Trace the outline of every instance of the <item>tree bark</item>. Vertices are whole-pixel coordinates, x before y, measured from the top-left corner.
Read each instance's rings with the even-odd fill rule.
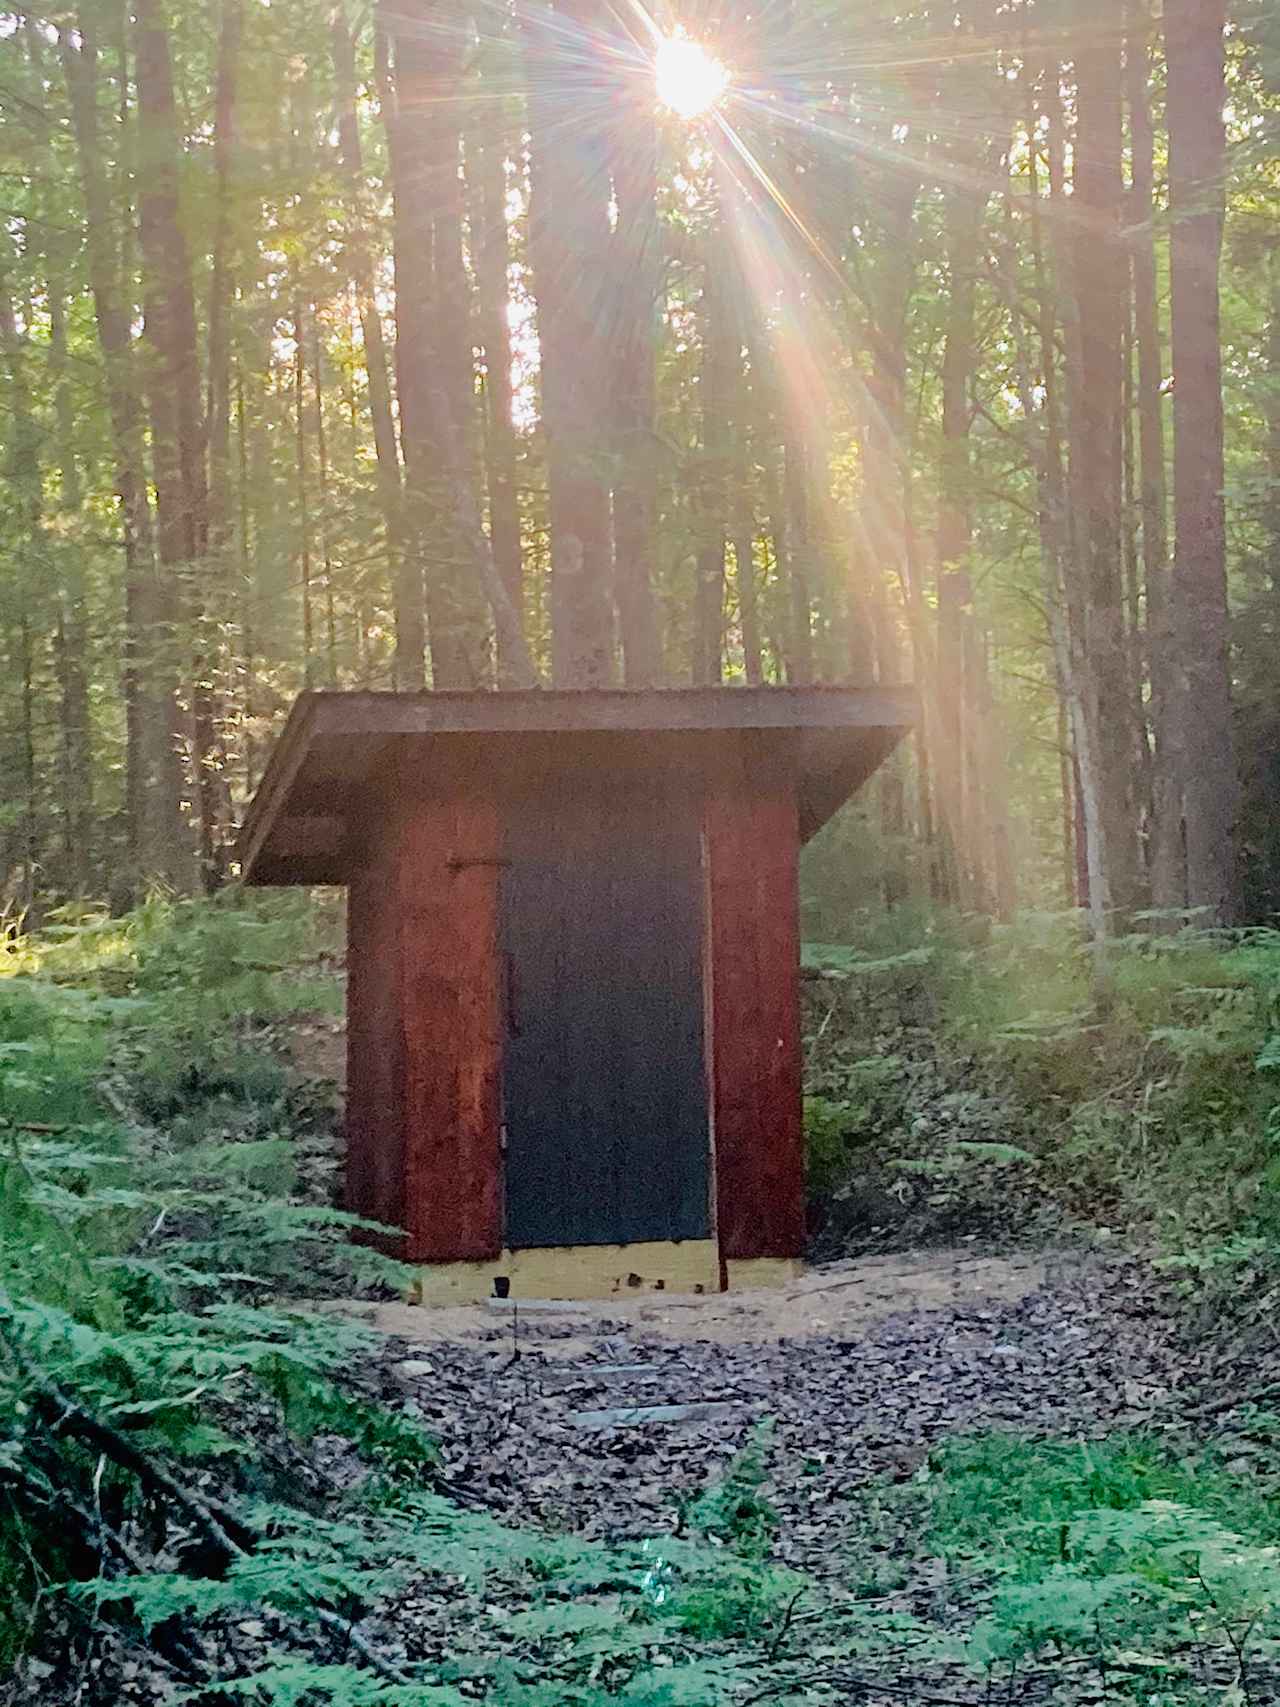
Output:
[[[801,425],[793,424],[785,436],[782,448],[782,510],[786,589],[789,597],[789,629],[790,637],[788,683],[807,684],[814,680],[813,613],[811,590],[812,557],[809,448]]]
[[[663,286],[661,236],[656,204],[658,185],[657,128],[651,100],[624,98],[612,148],[617,221],[609,246],[616,321],[614,431],[615,463],[613,505],[616,603],[626,686],[645,687],[661,682],[663,675],[662,647],[653,589],[658,505],[658,471],[656,425],[656,379],[658,304]]]
[[[211,559],[219,565],[231,533],[230,492],[231,347],[230,314],[233,290],[232,245],[235,222],[233,171],[238,144],[238,82],[243,0],[223,0],[215,92],[214,141],[215,214],[208,315],[208,403],[209,547]]]
[[[1076,673],[1085,696],[1084,713],[1090,722],[1095,774],[1082,779],[1097,805],[1100,861],[1110,905],[1127,908],[1137,904],[1137,845],[1131,798],[1132,716],[1123,602],[1122,545],[1122,470],[1123,334],[1127,297],[1127,269],[1123,241],[1122,114],[1120,57],[1105,28],[1110,9],[1093,0],[1083,19],[1076,52],[1077,114],[1072,212],[1075,223],[1074,290],[1079,326],[1080,366],[1072,419],[1072,503],[1079,522],[1079,584],[1073,619]]]
[[[200,860],[204,887],[212,891],[226,879],[225,852],[231,818],[225,733],[227,727],[229,672],[223,633],[232,588],[231,549],[233,530],[230,475],[232,250],[235,228],[235,167],[239,141],[238,90],[242,25],[242,0],[223,0],[215,88],[214,144],[215,218],[208,310],[208,540],[208,577],[214,611],[205,596],[197,601],[193,689],[193,718],[196,735],[200,813]]]
[[[421,690],[425,685],[427,627],[421,550],[425,520],[424,511],[434,458],[428,398],[431,364],[432,225],[427,190],[430,168],[430,131],[422,120],[429,95],[429,56],[409,37],[401,41],[384,9],[385,40],[395,42],[394,84],[385,72],[380,81],[381,110],[386,129],[392,191],[396,331],[395,364],[401,447],[405,465],[404,548],[398,562],[393,562],[395,643],[393,681],[398,692]],[[388,460],[378,452],[384,504],[389,493]]]
[[[696,568],[693,674],[695,685],[711,685],[721,682],[723,672],[725,565],[728,525],[729,466],[728,411],[734,364],[732,320],[720,256],[724,237],[716,223],[708,234],[699,317],[702,348],[699,390],[700,440],[695,494]]]
[[[497,651],[505,661],[506,685],[525,689],[539,682],[519,618],[481,522],[467,417],[456,413],[433,339],[432,310],[438,230],[432,196],[450,147],[430,121],[429,106],[442,95],[438,61],[413,18],[397,11],[376,49],[392,176],[397,340],[396,357],[401,443],[406,472],[406,535],[412,542],[397,589],[396,683],[400,688],[422,687],[424,628],[423,578],[414,553],[421,541],[421,526],[434,512],[447,536],[446,563],[463,563],[492,614]],[[456,680],[468,666],[467,636],[476,632],[458,620],[460,610],[471,623],[473,588],[463,588],[461,604],[452,599],[457,587],[435,572],[429,581],[439,645],[432,640],[433,686],[476,685]],[[397,25],[394,83],[386,61],[386,43]],[[444,136],[452,135],[453,172],[458,160],[456,126],[445,125]],[[468,320],[466,366],[472,365]]]
[[[312,379],[317,459],[317,517],[321,548],[325,610],[325,678],[327,686],[334,689],[338,684],[338,654],[336,593],[330,534],[330,486],[328,445],[324,408],[324,352],[320,320],[313,307]]]
[[[428,646],[434,688],[475,688],[489,675],[481,596],[489,582],[484,563],[475,559],[478,545],[488,557],[488,540],[474,535],[468,517],[479,512],[473,450],[474,374],[468,284],[462,258],[458,120],[453,116],[461,70],[461,21],[418,3],[383,11],[384,24],[393,49],[394,87],[384,78],[384,95],[394,199],[397,387],[406,482],[406,533],[410,547],[398,597],[396,681],[404,690],[422,685],[421,644]]]
[[[9,417],[7,476],[17,512],[17,558],[23,573],[23,594],[18,603],[17,641],[20,705],[17,734],[20,759],[20,813],[15,846],[23,867],[19,898],[26,926],[33,929],[39,922],[33,911],[37,895],[40,840],[35,729],[35,667],[32,601],[25,589],[42,587],[50,576],[49,545],[45,523],[40,448],[41,432],[33,410],[27,361],[27,341],[19,333],[8,277],[8,238],[0,237],[0,355],[7,373]]]
[[[1040,406],[1037,411],[1032,357],[1020,351],[1019,383],[1023,412],[1029,422],[1041,421],[1035,444],[1042,589],[1060,707],[1060,765],[1064,823],[1065,899],[1088,909],[1099,986],[1106,982],[1102,943],[1110,926],[1098,824],[1092,718],[1086,714],[1086,690],[1078,637],[1083,629],[1076,539],[1067,492],[1064,458],[1063,390],[1077,407],[1075,389],[1060,385],[1057,344],[1060,313],[1065,322],[1068,368],[1078,364],[1079,326],[1070,289],[1065,287],[1070,264],[1062,234],[1065,218],[1065,133],[1060,95],[1061,68],[1056,58],[1048,55],[1042,65],[1049,202],[1054,238],[1046,246],[1041,191],[1038,113],[1033,95],[1026,114],[1030,200],[1031,253],[1035,293]],[[1010,299],[1012,324],[1019,326],[1015,297]]]
[[[1150,718],[1154,742],[1149,864],[1153,906],[1160,909],[1180,909],[1186,905],[1181,820],[1179,730],[1175,717],[1177,690],[1176,651],[1170,624],[1168,513],[1163,399],[1164,359],[1156,260],[1154,136],[1150,94],[1150,22],[1146,0],[1131,0],[1125,58],[1132,164],[1132,273],[1137,374],[1141,556],[1146,599],[1147,664],[1150,682]]]
[[[152,667],[156,704],[164,710],[151,727],[153,843],[161,877],[182,893],[191,887],[194,875],[191,844],[182,804],[185,790],[183,748],[189,746],[198,775],[209,747],[208,730],[194,730],[181,701],[189,668],[191,620],[196,605],[194,577],[207,545],[207,503],[195,306],[190,257],[179,211],[180,143],[174,99],[168,25],[157,0],[138,0],[134,11],[138,99],[139,236],[144,278],[144,333],[157,518],[158,581],[149,615],[155,637]]]
[[[303,307],[300,301],[294,305],[293,320],[294,350],[293,371],[295,491],[298,516],[299,557],[304,686],[309,689],[314,686],[314,622],[311,511],[307,465],[305,381],[305,323]]]
[[[356,80],[353,33],[342,8],[333,17],[331,37],[338,119],[338,149],[346,183],[346,264],[356,298],[377,472],[377,488],[382,515],[396,635],[397,679],[402,665],[417,650],[417,680],[396,685],[422,685],[421,664],[425,642],[421,604],[421,578],[407,548],[404,529],[403,488],[382,317],[377,301],[371,239],[372,221],[356,104]],[[389,142],[395,125],[392,112],[385,113]]]
[[[530,247],[541,359],[542,422],[547,456],[551,545],[552,674],[557,686],[579,687],[607,686],[614,678],[610,592],[612,575],[609,489],[601,456],[609,426],[600,377],[608,369],[609,349],[599,286],[607,276],[610,187],[607,159],[608,101],[589,62],[565,61],[561,30],[588,30],[597,16],[597,0],[563,0],[555,10],[536,0],[525,17],[525,45],[531,96],[529,106],[531,165]]]
[[[972,419],[970,391],[975,360],[976,275],[979,240],[987,196],[970,183],[977,161],[966,159],[960,180],[948,188],[946,207],[948,305],[942,364],[940,495],[937,534],[937,666],[933,676],[934,714],[930,721],[936,749],[935,784],[941,809],[936,889],[944,902],[973,905],[983,885],[980,828],[973,811],[983,796],[970,771],[976,756],[973,706],[967,693],[965,661],[973,598],[969,559],[972,535],[972,504],[969,442]]]
[[[114,219],[105,167],[98,114],[99,76],[96,42],[82,17],[77,27],[78,46],[66,30],[59,37],[85,214],[85,251],[99,345],[103,358],[124,556],[124,649],[121,684],[125,713],[125,847],[129,886],[157,864],[156,850],[150,846],[145,809],[149,755],[143,732],[159,714],[141,677],[146,638],[147,595],[154,578],[154,540],[145,464],[143,404],[130,325],[130,309],[123,291],[113,235]]]
[[[506,132],[501,129],[494,136],[490,111],[485,108],[483,125],[476,126],[468,142],[467,169],[471,208],[471,245],[477,285],[478,328],[484,356],[485,451],[490,537],[495,565],[522,633],[524,624],[524,571],[518,488],[518,442],[513,419],[512,346],[508,320],[511,254],[506,205]],[[499,642],[497,664],[499,686],[510,686],[520,666]]]
[[[1220,924],[1233,922],[1239,909],[1235,840],[1238,809],[1238,784],[1234,758],[1226,575],[1224,437],[1219,273],[1225,212],[1225,133],[1224,0],[1166,0],[1164,16],[1167,64],[1171,239],[1171,300],[1174,419],[1175,628],[1181,650],[1183,795],[1189,904]]]
[[[461,135],[459,93],[463,80],[464,0],[431,0],[426,27],[432,62],[430,104],[420,120],[430,126],[430,166],[427,188],[432,214],[432,287],[435,382],[447,408],[447,418],[435,421],[436,440],[452,437],[453,480],[466,488],[463,508],[478,515],[481,489],[474,340],[471,319],[471,289],[463,251],[464,187],[460,172]],[[439,536],[423,559],[427,578],[428,636],[433,685],[438,688],[476,688],[492,681],[492,650],[484,600],[464,528],[447,487],[432,503],[439,520]]]
[[[69,894],[78,898],[89,894],[92,879],[94,836],[94,801],[89,677],[87,591],[80,546],[75,542],[60,554],[57,619],[54,643],[60,699],[63,865],[62,880]],[[50,311],[50,352],[55,375],[55,424],[61,480],[60,510],[73,521],[81,512],[82,490],[75,444],[75,413],[68,371],[66,312],[61,277],[50,277],[48,284]]]
[[[84,555],[79,540],[71,540],[69,549],[57,551],[53,566],[57,573],[57,606],[54,635],[54,658],[59,694],[59,758],[62,855],[58,881],[72,898],[88,895],[92,881],[94,840],[94,803],[87,595]],[[58,511],[73,531],[82,510],[83,492],[77,445],[77,421],[68,337],[67,268],[73,250],[55,212],[44,235],[55,456],[59,473]],[[46,42],[41,28],[28,16],[24,31],[39,87],[47,87]],[[45,154],[41,174],[50,174],[51,156]],[[46,201],[52,210],[57,206],[51,194]]]

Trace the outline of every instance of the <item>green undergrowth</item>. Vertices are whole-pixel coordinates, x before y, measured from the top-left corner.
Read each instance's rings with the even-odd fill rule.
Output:
[[[242,1421],[325,1412],[373,1444],[381,1425],[334,1381],[363,1343],[342,1325],[281,1311],[279,1297],[322,1285],[355,1287],[402,1277],[395,1266],[349,1239],[355,1223],[328,1204],[334,1099],[297,1083],[284,1061],[276,1029],[288,1015],[332,1010],[339,991],[331,960],[332,921],[313,908],[228,896],[216,903],[153,902],[126,918],[60,918],[35,940],[10,934],[0,954],[0,1586],[0,1659],[11,1659],[47,1616],[59,1582],[98,1568],[120,1572],[136,1551],[130,1533],[142,1509],[159,1532],[183,1521],[181,1506],[165,1515],[166,1480],[174,1463],[195,1479],[254,1460]]]
[[[1267,1440],[1241,1467],[1208,1450],[1120,1436],[1098,1442],[1035,1442],[1000,1434],[946,1443],[909,1484],[868,1488],[857,1499],[851,1545],[859,1558],[890,1557],[893,1568],[867,1588],[881,1599],[911,1604],[924,1625],[951,1639],[951,1654],[970,1676],[984,1676],[988,1700],[1021,1690],[1063,1699],[1119,1700],[1158,1704],[1274,1700],[1280,1645],[1280,1519],[1273,1495],[1280,1467],[1273,1420],[1257,1418],[1254,1438]]]
[[[1280,1244],[1280,931],[1137,930],[1107,947],[1108,1004],[1094,1000],[1096,964],[1076,915],[1028,916],[1011,926],[903,916],[868,930],[862,945],[809,945],[806,950],[807,1110],[815,1225],[828,1243],[1061,1230],[1072,1224],[1160,1240],[1173,1255],[1223,1248],[1240,1239]]]
[[[793,1699],[791,1616],[802,1595],[826,1617],[824,1598],[774,1561],[777,1521],[765,1489],[768,1435],[761,1435],[654,1540],[609,1546],[526,1530],[451,1499],[438,1444],[401,1404],[381,1401],[379,1339],[333,1315],[296,1307],[299,1296],[405,1284],[405,1271],[353,1237],[361,1225],[332,1207],[333,1098],[290,1066],[290,1031],[337,1008],[336,917],[289,897],[259,901],[230,894],[212,903],[155,902],[124,919],[64,918],[37,939],[8,938],[0,981],[0,1699],[12,1669],[11,1700],[115,1702],[140,1670],[156,1672],[165,1702],[239,1700],[279,1707],[456,1707],[479,1700],[517,1707],[729,1703],[771,1678],[778,1699]],[[427,1631],[446,1608],[448,1639],[415,1652],[415,1617]],[[855,1642],[846,1621],[832,1626],[836,1646]],[[28,1651],[60,1657],[25,1671]]]
[[[349,1237],[359,1226],[327,1203],[324,1176],[305,1161],[324,1138],[317,1089],[300,1086],[287,1058],[288,1025],[334,1004],[333,920],[295,906],[226,897],[214,904],[155,904],[126,920],[66,920],[46,939],[10,942],[0,990],[0,1670],[15,1674],[8,1699],[115,1703],[149,1672],[164,1703],[243,1701],[262,1707],[460,1707],[479,1700],[507,1707],[728,1706],[763,1686],[778,1700],[811,1698],[791,1675],[801,1663],[791,1621],[803,1596],[842,1654],[888,1637],[900,1620],[868,1610],[851,1619],[774,1559],[778,1523],[766,1490],[769,1436],[763,1432],[654,1539],[609,1545],[526,1529],[451,1497],[439,1444],[401,1403],[381,1400],[379,1339],[334,1315],[295,1308],[299,1293],[405,1283],[405,1271]]]
[[[21,1667],[26,1648],[68,1656],[41,1674],[58,1702],[96,1675],[90,1707],[114,1701],[136,1655],[161,1671],[170,1701],[347,1707],[598,1707],[612,1700],[657,1707],[862,1699],[879,1683],[896,1698],[998,1699],[1028,1673],[1071,1696],[1171,1703],[1266,1699],[1275,1629],[1280,1421],[1250,1416],[1251,1476],[1208,1456],[1141,1442],[1035,1445],[999,1437],[945,1445],[912,1482],[855,1489],[845,1559],[818,1584],[786,1569],[773,1483],[787,1474],[766,1426],[648,1542],[589,1542],[522,1527],[452,1498],[439,1443],[372,1379],[379,1345],[361,1328],[296,1305],[299,1297],[404,1281],[333,1205],[334,1096],[290,1065],[291,1032],[338,1009],[337,915],[308,900],[230,896],[213,903],[154,902],[125,919],[64,918],[37,940],[9,939],[0,984],[0,1667]],[[1183,1228],[1186,1250],[1270,1239],[1272,938],[1177,938],[1116,948],[1116,1001],[1105,1022],[1089,1013],[1087,969],[1066,921],[1036,921],[1013,933],[810,951],[810,1130],[816,1188],[832,1202],[880,1166],[885,1199],[963,1218],[1022,1197]],[[1195,1169],[1201,1195],[1174,1187],[1196,1141],[1215,1148]]]

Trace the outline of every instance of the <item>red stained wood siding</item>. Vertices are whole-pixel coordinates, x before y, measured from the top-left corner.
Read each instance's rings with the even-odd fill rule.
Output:
[[[708,898],[707,997],[711,1060],[717,1228],[723,1259],[802,1256],[805,1243],[805,1196],[799,991],[798,857],[799,829],[795,788],[775,743],[766,733],[734,736],[714,770],[704,818]]]
[[[347,1108],[346,1207],[352,1212],[392,1227],[404,1226],[404,1061],[399,970],[399,927],[395,895],[396,840],[386,833],[370,846],[349,886],[347,921]],[[388,1250],[402,1255],[403,1240],[388,1240]]]
[[[502,1246],[502,1201],[498,939],[499,820],[494,801],[466,793],[414,803],[405,820],[399,870],[400,948],[405,1050],[405,1210],[410,1260],[482,1260],[498,1255]]]
[[[497,933],[498,815],[493,801],[478,798],[456,774],[440,778],[429,799],[398,788],[371,805],[370,816],[384,821],[372,834],[349,897],[347,1202],[354,1211],[406,1229],[399,1251],[409,1261],[485,1260],[501,1250],[500,1057]]]

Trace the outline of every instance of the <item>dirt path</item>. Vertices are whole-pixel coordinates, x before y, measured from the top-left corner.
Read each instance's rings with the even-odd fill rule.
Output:
[[[695,1299],[665,1298],[515,1312],[506,1307],[431,1311],[398,1306],[350,1306],[351,1312],[392,1335],[380,1378],[442,1441],[447,1482],[462,1495],[526,1522],[595,1538],[651,1535],[673,1527],[679,1500],[705,1484],[766,1417],[773,1420],[771,1496],[782,1518],[780,1554],[784,1561],[824,1575],[842,1570],[840,1503],[871,1478],[910,1476],[942,1437],[995,1427],[1035,1433],[1092,1433],[1147,1424],[1169,1404],[1178,1363],[1147,1271],[1121,1260],[982,1257],[952,1252],[873,1259],[820,1268],[783,1292]]]

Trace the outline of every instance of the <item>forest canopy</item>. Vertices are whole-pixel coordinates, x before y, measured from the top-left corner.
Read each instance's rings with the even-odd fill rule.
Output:
[[[183,893],[233,875],[232,831],[285,710],[302,687],[455,688],[915,681],[923,704],[916,742],[883,773],[872,799],[878,891],[1007,915],[1019,904],[1088,906],[1096,929],[1146,909],[1228,922],[1267,913],[1277,900],[1275,659],[1280,522],[1280,250],[1276,175],[1280,17],[1267,0],[961,0],[628,8],[598,0],[138,1],[2,16],[0,303],[0,649],[4,652],[0,879],[5,907],[28,915],[108,891],[122,904],[156,879]]]

